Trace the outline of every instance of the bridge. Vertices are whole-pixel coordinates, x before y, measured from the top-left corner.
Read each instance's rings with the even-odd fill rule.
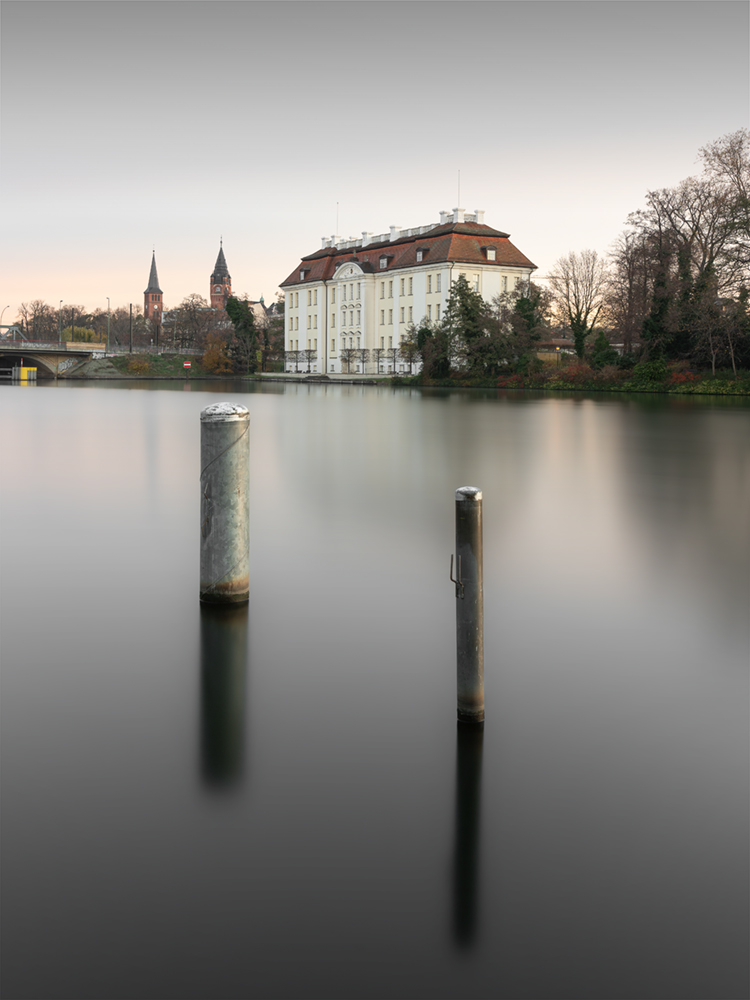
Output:
[[[103,356],[106,351],[106,343],[12,341],[0,338],[0,376],[9,377],[12,368],[20,366],[22,361],[25,366],[36,367],[38,378],[56,378],[80,361],[84,361],[96,356]]]

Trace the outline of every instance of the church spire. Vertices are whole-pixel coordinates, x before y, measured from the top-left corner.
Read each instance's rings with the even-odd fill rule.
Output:
[[[148,286],[144,294],[151,293],[157,293],[162,294],[162,291],[159,286],[155,257],[155,250],[152,255],[152,259],[148,284]]]
[[[220,248],[210,280],[210,299],[212,308],[220,310],[225,309],[227,299],[232,293],[231,280],[223,250],[223,239],[220,239]]]
[[[148,286],[144,293],[144,318],[160,323],[163,309],[163,294],[159,284],[155,259],[155,250],[152,255],[152,259],[149,277]]]

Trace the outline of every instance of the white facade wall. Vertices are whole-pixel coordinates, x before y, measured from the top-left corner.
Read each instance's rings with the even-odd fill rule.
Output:
[[[310,364],[311,373],[342,373],[341,348],[345,347],[374,349],[397,347],[412,325],[419,325],[424,319],[437,324],[444,316],[452,282],[463,274],[471,287],[477,289],[488,303],[497,295],[514,289],[517,281],[529,282],[532,267],[500,266],[494,263],[470,264],[443,261],[430,264],[428,253],[423,261],[410,267],[391,271],[378,269],[380,251],[374,251],[373,272],[364,272],[356,261],[343,261],[329,281],[302,282],[285,290],[285,346],[288,351],[316,350],[316,360]],[[307,359],[296,364],[287,362],[287,370],[307,371]],[[382,370],[391,371],[391,363],[384,358],[381,363]],[[358,361],[351,364],[351,372],[362,370]],[[376,371],[371,353],[368,371]],[[379,242],[388,237],[376,237],[372,242]],[[357,250],[361,249],[363,241],[356,241]],[[432,227],[422,227],[426,233]],[[398,363],[397,370],[405,367]]]

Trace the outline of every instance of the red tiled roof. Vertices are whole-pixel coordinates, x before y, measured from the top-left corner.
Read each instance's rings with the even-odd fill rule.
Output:
[[[366,271],[388,272],[417,265],[417,249],[425,251],[422,263],[433,264],[449,262],[507,267],[520,267],[536,269],[535,265],[509,241],[508,235],[484,225],[472,223],[439,225],[421,235],[413,235],[393,241],[371,243],[364,247],[325,248],[302,258],[301,262],[280,286],[301,284],[300,271],[306,270],[305,283],[330,280],[338,267],[349,261],[357,262]],[[496,261],[488,261],[484,250],[488,246],[496,249]],[[382,255],[389,258],[387,267],[381,270],[379,262]]]

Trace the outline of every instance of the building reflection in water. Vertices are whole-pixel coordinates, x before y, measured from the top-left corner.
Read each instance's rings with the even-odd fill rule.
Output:
[[[227,788],[238,783],[244,771],[244,728],[249,606],[245,604],[225,606],[201,604],[201,771],[205,784],[213,788]]]
[[[480,808],[481,800],[481,778],[484,724],[457,723],[456,803],[455,808],[455,841],[453,871],[453,938],[456,945],[462,948],[470,947],[475,941],[477,934]]]

